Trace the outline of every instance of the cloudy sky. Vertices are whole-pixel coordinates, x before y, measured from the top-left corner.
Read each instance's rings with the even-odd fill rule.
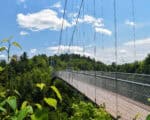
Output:
[[[115,59],[115,51],[114,47],[115,43],[114,36],[114,21],[113,0],[95,0],[95,6],[93,0],[84,0],[80,13],[77,26],[76,23],[80,7],[81,0],[68,0],[65,15],[63,19],[64,12],[65,0],[2,0],[0,6],[0,40],[8,37],[12,35],[14,36],[14,40],[18,42],[22,45],[23,49],[21,51],[16,49],[12,49],[12,54],[20,54],[24,51],[28,52],[28,56],[32,56],[34,55],[43,53],[49,55],[64,53],[69,52],[93,57],[106,63],[112,63]],[[117,24],[118,46],[118,63],[132,62],[136,60],[141,60],[145,58],[150,51],[150,13],[149,15],[150,7],[150,0],[134,0],[135,4],[134,12],[135,16],[135,21],[133,21],[132,8],[132,4],[131,0],[117,0]],[[63,22],[63,28],[61,40],[61,44],[59,47],[60,33],[62,27]],[[6,55],[4,53],[0,53],[0,59],[4,59]],[[134,47],[134,35],[133,28],[135,28],[135,50]],[[94,49],[96,46],[96,53],[94,56]],[[74,29],[75,31],[74,35],[73,33]],[[69,41],[73,40],[73,42]]]

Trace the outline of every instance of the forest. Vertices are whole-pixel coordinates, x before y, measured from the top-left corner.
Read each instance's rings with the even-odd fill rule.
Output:
[[[53,67],[54,65],[57,70],[63,69],[67,69],[65,68],[70,67],[75,70],[91,70],[102,71],[111,72],[115,71],[119,72],[134,73],[146,74],[150,74],[150,54],[142,61],[136,61],[133,63],[129,63],[118,65],[117,65],[114,63],[110,64],[112,65],[107,65],[99,61],[94,61],[96,60],[92,59],[89,57],[82,56],[74,54],[63,54],[59,56],[56,55],[52,56],[49,57],[49,61],[51,61],[51,64]]]
[[[24,52],[21,56],[14,55],[12,56],[9,65],[5,60],[1,60],[0,64],[1,68],[0,77],[0,117],[4,120],[22,120],[26,119],[37,120],[92,120],[90,119],[99,120],[110,120],[114,119],[104,110],[106,109],[102,106],[97,106],[91,102],[85,97],[77,91],[67,84],[60,80],[55,80],[53,83],[51,79],[52,72],[55,67],[51,67],[51,57],[47,57],[46,55],[37,55],[32,58],[28,58],[28,54]],[[59,60],[57,57],[54,61],[56,62],[60,61],[60,65],[56,70],[60,69],[64,69],[62,65],[63,61],[61,61],[61,55]]]

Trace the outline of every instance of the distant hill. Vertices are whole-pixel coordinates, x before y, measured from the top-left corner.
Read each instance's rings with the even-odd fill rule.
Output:
[[[52,66],[54,66],[57,70],[69,68],[69,69],[80,70],[88,70],[105,71],[115,71],[117,70],[119,72],[138,73],[150,74],[150,54],[142,61],[137,61],[133,63],[128,63],[120,65],[115,66],[117,65],[114,63],[110,64],[112,65],[107,65],[103,63],[100,61],[96,61],[93,59],[92,59],[89,57],[82,56],[74,54],[62,54],[58,56],[56,55],[49,57],[49,60]]]

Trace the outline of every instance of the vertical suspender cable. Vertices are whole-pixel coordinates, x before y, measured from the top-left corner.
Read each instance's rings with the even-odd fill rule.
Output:
[[[132,4],[132,15],[133,29],[133,35],[134,49],[134,58],[136,62],[136,48],[135,41],[136,43],[135,38],[135,9],[134,0],[131,0]]]
[[[103,54],[104,54],[104,35],[105,34],[101,33],[101,40],[102,44],[101,42],[101,47]],[[104,13],[103,6],[103,0],[101,0],[100,5],[101,3],[101,18],[104,19],[104,18],[103,11]],[[104,55],[103,56],[101,53],[101,60],[105,60],[104,59]],[[105,70],[100,70],[103,71]],[[102,57],[103,57],[103,58],[102,59]],[[103,62],[104,61],[102,61],[102,62]]]
[[[116,0],[113,1],[114,15],[114,31],[115,45],[115,64],[116,62],[115,71],[115,79],[116,93],[116,117],[118,118],[119,117],[118,114],[118,94],[117,96],[118,91],[117,78],[117,69],[118,55],[118,50],[117,52],[118,48],[118,43],[117,30],[117,15],[116,11],[117,13],[116,8],[117,10],[116,5]]]
[[[101,0],[101,16],[102,20],[104,16],[103,13],[103,0]],[[102,45],[102,49],[104,53],[104,38],[103,40],[104,36],[105,35],[101,34]]]
[[[134,0],[131,0],[132,4],[131,2],[132,6],[132,15],[133,29],[133,40],[134,54],[134,62],[136,62],[136,45],[135,41],[136,43],[135,36],[135,24],[136,26],[135,21],[135,4]],[[131,86],[131,90],[132,98],[135,96],[133,95],[135,91],[134,92],[133,85],[132,83]],[[133,79],[137,79],[134,77],[136,77],[134,73],[133,78]]]
[[[95,94],[94,92],[95,96],[95,104],[96,102],[96,86],[97,88],[96,83],[96,32],[94,30],[94,40],[95,44],[94,49],[94,74],[95,78],[94,76],[95,86]],[[95,11],[95,0],[94,1],[94,18],[96,16]]]
[[[83,44],[82,42],[83,48],[83,56],[85,56],[85,42],[84,44],[85,40],[84,39],[85,35],[84,26],[83,28],[83,36],[82,40]],[[84,18],[85,6],[85,2],[83,2],[83,16]],[[85,69],[85,65],[83,65],[82,68],[83,71]]]

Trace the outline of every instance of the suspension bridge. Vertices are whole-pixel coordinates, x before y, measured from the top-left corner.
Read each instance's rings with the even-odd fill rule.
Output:
[[[148,100],[150,97],[150,75],[143,74],[129,73],[125,73],[117,72],[117,67],[115,72],[94,71],[78,71],[70,70],[58,71],[54,73],[54,78],[59,78],[66,82],[73,87],[82,93],[87,97],[98,105],[102,105],[106,107],[106,111],[107,111],[115,118],[123,120],[133,120],[137,119],[141,120],[145,120],[147,115],[149,114],[150,108],[150,103]],[[67,46],[67,53],[77,53],[81,54],[81,51],[83,51],[82,55],[86,55],[86,50],[91,48],[86,48],[85,44],[87,39],[88,33],[86,34],[84,29],[79,30],[78,24],[85,22],[90,23],[94,22],[94,26],[101,26],[100,23],[95,21],[96,19],[92,17],[84,15],[85,11],[85,7],[89,8],[85,5],[85,1],[81,0],[78,9],[77,13],[76,18],[73,23],[74,27],[70,38],[67,45],[68,29],[65,32],[64,27],[65,21],[63,20],[62,22],[58,46],[59,46],[57,54],[61,54],[64,50],[63,37],[63,33],[67,35],[65,39]],[[112,11],[113,19],[112,17],[113,25],[113,35],[114,37],[113,42],[114,48],[110,49],[104,48],[104,42],[105,38],[104,33],[110,36],[111,32],[105,29],[94,28],[101,33],[101,37],[98,39],[96,31],[91,30],[93,37],[88,39],[92,39],[93,44],[92,49],[93,51],[92,56],[96,62],[97,54],[99,51],[101,54],[101,58],[106,57],[104,58],[109,59],[109,54],[115,57],[113,62],[117,65],[119,63],[120,55],[118,51],[119,47],[118,40],[118,25],[117,20],[119,19],[118,12],[118,0],[113,0],[112,5]],[[132,62],[135,62],[137,57],[136,35],[136,31],[135,0],[131,0],[129,10],[130,8],[131,12],[130,17],[132,22],[126,24],[130,24],[132,32],[131,35],[132,41],[131,47],[133,47],[132,51],[133,53],[133,58]],[[104,18],[104,2],[105,1],[101,0],[99,7],[101,18]],[[78,46],[83,46],[83,50],[76,52],[72,52],[75,44]],[[95,17],[97,13],[95,8],[98,1],[93,0],[93,14]],[[65,18],[68,0],[65,0],[63,19]],[[98,51],[100,47],[99,45],[98,47],[99,41],[96,40],[100,40],[102,50]],[[104,51],[114,51],[109,53]],[[125,58],[124,53],[122,50],[123,57]],[[80,39],[81,41],[76,40]],[[89,21],[86,19],[90,19]],[[71,57],[68,59],[72,59]]]
[[[137,118],[137,120],[145,120],[147,115],[149,114],[150,108],[148,100],[150,96],[150,85],[149,83],[150,75],[139,74],[123,73],[108,72],[94,71],[60,71],[55,73],[54,77],[57,78],[61,79],[76,89],[98,105],[102,105],[105,106],[107,112],[109,112],[112,116],[116,118],[120,118],[120,120],[133,120]]]

